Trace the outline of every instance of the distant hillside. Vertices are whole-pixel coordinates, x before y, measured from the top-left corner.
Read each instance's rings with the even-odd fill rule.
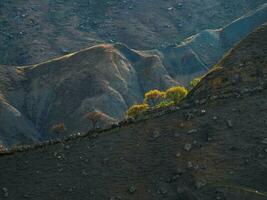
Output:
[[[100,45],[53,60],[36,65],[25,67],[12,67],[0,66],[0,82],[2,99],[0,100],[2,105],[0,116],[0,136],[3,143],[9,145],[19,142],[27,143],[30,138],[37,140],[52,137],[61,137],[51,132],[51,127],[58,123],[65,123],[67,131],[62,136],[79,132],[83,133],[89,130],[91,125],[85,116],[88,112],[95,111],[99,111],[105,113],[109,118],[115,120],[107,120],[111,122],[124,119],[124,114],[128,107],[133,104],[142,101],[144,92],[152,88],[166,89],[173,85],[179,85],[178,82],[171,78],[161,62],[160,58],[155,55],[148,55],[142,52],[132,50],[120,44],[114,45]],[[101,126],[105,126],[105,119]]]
[[[267,141],[266,132],[267,60],[267,24],[265,24],[242,41],[222,59],[191,93],[180,106],[170,113],[128,124],[98,134],[94,134],[72,140],[21,152],[12,152],[8,155],[0,155],[0,185],[2,189],[2,197],[17,200],[24,198],[39,200],[46,200],[62,198],[66,200],[81,199],[90,199],[101,200],[105,199],[154,200],[166,199],[201,200],[227,199],[232,200],[263,200],[267,199],[266,158]]]
[[[197,75],[201,75],[206,72],[212,66],[217,63],[220,58],[238,42],[263,23],[267,21],[267,3],[256,10],[245,15],[222,28],[214,30],[209,29],[201,32],[185,40],[176,46],[171,46],[167,48],[161,49],[161,56],[164,64],[170,75],[181,82],[186,84]]]
[[[0,64],[11,65],[25,65],[34,64],[78,50],[101,43],[118,42],[124,43],[132,48],[141,49],[150,49],[164,47],[181,41],[184,39],[205,29],[209,29],[219,28],[263,4],[267,0],[185,0],[151,0],[141,1],[127,0],[123,1],[113,0],[46,0],[38,1],[30,0],[26,1],[8,0],[1,0],[0,5]]]

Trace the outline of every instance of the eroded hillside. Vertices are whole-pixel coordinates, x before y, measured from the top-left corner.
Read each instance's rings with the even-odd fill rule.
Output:
[[[56,199],[60,198],[67,199],[164,199],[203,200],[219,199],[242,200],[262,200],[267,198],[266,165],[266,108],[265,101],[267,93],[266,87],[267,51],[267,24],[265,24],[239,44],[207,75],[178,108],[172,109],[171,113],[123,125],[100,134],[93,134],[73,140],[47,146],[42,146],[22,152],[14,152],[0,157],[1,172],[0,177],[0,186],[3,191],[3,197],[10,199]]]
[[[4,0],[0,2],[0,64],[15,65],[35,64],[61,55],[67,53],[79,50],[99,43],[116,41],[124,43],[132,48],[143,49],[148,49],[157,48],[182,41],[185,38],[208,28],[219,28],[229,23],[266,2],[266,0],[198,0],[156,0],[139,1],[127,0],[123,1],[109,0],[81,0],[77,1],[69,0],[52,0],[36,1],[32,0],[26,1]]]
[[[144,93],[152,89],[164,90],[172,86],[185,85],[196,76],[205,74],[213,64],[217,62],[221,56],[237,42],[267,20],[267,4],[263,4],[256,10],[247,14],[230,24],[220,29],[204,31],[187,39],[178,45],[171,46],[159,50],[141,51],[134,50],[121,43],[109,44],[103,44],[95,46],[35,65],[21,67],[7,66],[0,66],[0,92],[1,96],[0,129],[0,143],[9,146],[24,143],[30,143],[50,138],[61,137],[80,132],[84,133],[93,127],[86,117],[87,113],[96,111],[104,114],[100,126],[104,127],[122,120],[128,107],[136,103],[142,102]],[[55,134],[54,127],[61,123],[64,127],[62,134]]]

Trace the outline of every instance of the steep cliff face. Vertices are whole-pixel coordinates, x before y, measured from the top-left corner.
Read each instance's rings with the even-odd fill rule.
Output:
[[[219,28],[263,4],[267,0],[189,0],[167,0],[154,0],[140,1],[128,0],[124,1],[110,0],[78,0],[45,0],[37,2],[33,0],[24,1],[8,0],[10,1],[0,1],[0,64],[13,65],[25,65],[34,64],[78,50],[101,43],[105,43],[113,41],[125,43],[132,48],[141,49],[148,49],[157,48],[178,42],[189,36],[208,28]]]
[[[180,105],[180,109],[174,107],[170,113],[124,125],[101,133],[86,136],[45,146],[34,147],[22,152],[14,151],[7,155],[0,156],[0,185],[3,189],[3,197],[7,197],[15,200],[25,198],[41,200],[62,198],[67,199],[131,199],[158,200],[162,199],[207,200],[221,199],[240,200],[263,200],[267,198],[266,159],[267,140],[266,135],[266,113],[267,79],[266,75],[267,63],[267,23],[251,34],[226,55],[200,83]]]

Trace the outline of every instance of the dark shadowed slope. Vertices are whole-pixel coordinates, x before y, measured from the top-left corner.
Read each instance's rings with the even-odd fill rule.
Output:
[[[51,146],[46,146],[33,150],[1,156],[0,161],[1,170],[0,179],[0,186],[3,191],[2,197],[15,200],[24,198],[37,200],[66,199],[94,199],[98,200],[109,199],[122,199],[159,200],[163,199],[204,200],[224,199],[235,200],[266,200],[267,185],[266,168],[267,160],[266,147],[266,100],[267,92],[266,88],[267,50],[267,23],[259,29],[239,44],[224,58],[212,72],[208,74],[190,95],[181,105],[181,109],[168,114],[113,129],[100,134],[97,138],[85,137]]]

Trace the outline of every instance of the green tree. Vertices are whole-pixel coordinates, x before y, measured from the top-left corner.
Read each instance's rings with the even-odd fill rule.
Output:
[[[195,79],[191,80],[190,84],[189,84],[191,88],[194,88],[197,84],[198,86],[198,84],[201,80],[203,78],[200,77],[196,77],[198,78],[193,78]]]

